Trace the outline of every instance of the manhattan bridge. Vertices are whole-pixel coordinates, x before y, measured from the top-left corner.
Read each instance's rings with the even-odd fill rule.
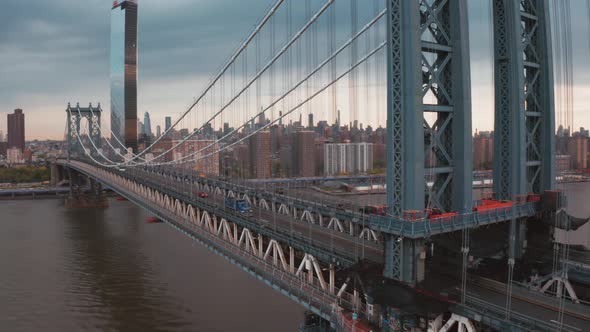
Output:
[[[577,229],[585,220],[567,215],[567,193],[556,180],[555,151],[556,125],[571,127],[571,34],[569,1],[529,0],[492,0],[486,3],[479,19],[489,20],[489,36],[471,36],[471,40],[489,38],[494,117],[493,172],[473,172],[472,110],[482,105],[473,93],[468,0],[276,0],[204,89],[158,136],[140,143],[136,152],[101,125],[101,106],[67,105],[67,156],[57,160],[52,170],[54,177],[69,179],[72,200],[101,200],[103,189],[110,189],[308,309],[304,331],[590,331],[590,256],[553,240],[555,231]]]

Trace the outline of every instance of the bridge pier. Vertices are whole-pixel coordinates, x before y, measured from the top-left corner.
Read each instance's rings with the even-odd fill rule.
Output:
[[[404,238],[389,234],[384,234],[384,251],[385,259],[383,275],[388,278],[404,281],[408,283],[413,284],[423,281],[425,277],[425,261],[426,255],[424,245],[424,239],[412,239]]]
[[[109,202],[103,194],[102,184],[94,179],[85,176],[71,169],[67,169],[70,185],[70,193],[65,197],[64,202],[65,207],[69,209],[90,208],[105,208],[109,206]]]

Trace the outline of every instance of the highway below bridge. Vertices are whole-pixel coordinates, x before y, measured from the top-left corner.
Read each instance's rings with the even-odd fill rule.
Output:
[[[339,221],[341,228],[336,222],[336,213],[329,213],[320,221],[311,217],[303,210],[274,201],[263,199],[264,195],[251,192],[252,188],[240,193],[235,184],[229,184],[236,192],[209,184],[201,177],[189,178],[144,171],[139,169],[123,172],[76,161],[59,160],[58,164],[97,180],[105,187],[113,190],[199,242],[269,285],[325,319],[333,322],[339,307],[348,310],[365,309],[357,292],[347,288],[345,271],[359,261],[365,259],[378,264],[383,264],[383,243],[378,229],[371,229],[370,222],[361,220],[346,222],[342,210]],[[455,304],[451,310],[473,320],[500,329],[553,331],[557,328],[555,308],[533,296],[513,295],[511,319],[506,319],[505,310],[506,297],[501,290],[504,285],[495,285],[470,283],[465,305]],[[249,195],[248,199],[252,200],[254,209],[251,216],[243,215],[225,207],[223,201],[227,195],[242,196]],[[565,312],[563,331],[590,331],[590,316]],[[458,280],[449,283],[456,285],[444,290],[451,294],[459,295]],[[201,198],[190,189],[196,187],[209,193],[209,197]],[[282,199],[294,203],[295,199],[280,195]]]

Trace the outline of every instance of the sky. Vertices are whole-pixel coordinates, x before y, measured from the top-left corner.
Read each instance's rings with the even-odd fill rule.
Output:
[[[0,129],[6,134],[6,114],[17,108],[22,108],[26,116],[26,139],[62,139],[64,135],[67,103],[94,104],[100,102],[105,112],[110,110],[109,73],[110,10],[112,1],[106,0],[3,0],[0,15]],[[138,117],[142,118],[145,110],[151,113],[153,131],[158,124],[163,125],[165,115],[176,116],[203,88],[271,6],[274,0],[139,0],[139,64]],[[489,31],[487,24],[488,0],[469,0],[472,72],[473,129],[488,130],[493,129],[493,117]],[[574,126],[590,127],[590,65],[588,17],[586,13],[586,0],[572,0],[572,26],[574,46]],[[108,125],[108,114],[102,120]]]

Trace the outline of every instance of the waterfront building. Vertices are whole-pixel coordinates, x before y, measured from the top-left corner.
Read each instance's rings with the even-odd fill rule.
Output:
[[[7,149],[7,162],[10,164],[20,164],[24,163],[23,156],[23,152],[20,148],[16,147],[12,147]]]
[[[331,144],[326,144],[324,148],[324,173],[328,176],[343,174],[354,174],[365,173],[372,169],[373,161],[373,143],[333,143]]]
[[[569,138],[567,147],[568,153],[571,157],[572,164],[572,168],[577,169],[588,169],[588,137],[582,135],[577,132],[575,135]]]

